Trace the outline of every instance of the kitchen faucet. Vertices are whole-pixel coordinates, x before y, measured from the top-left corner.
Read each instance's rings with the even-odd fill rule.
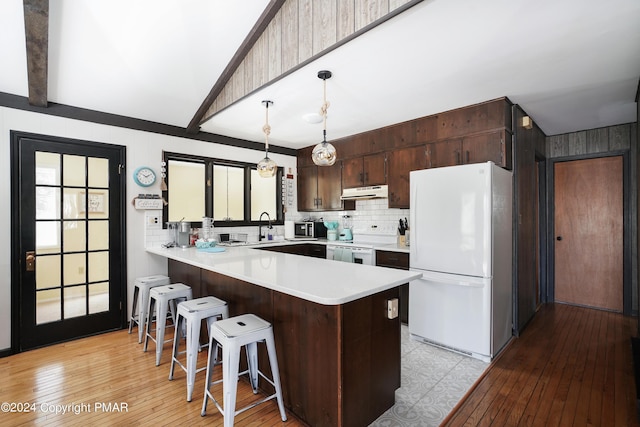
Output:
[[[263,236],[262,231],[262,216],[265,215],[267,216],[268,222],[268,229],[272,229],[271,220],[269,214],[265,211],[260,214],[259,221],[259,241],[262,241],[265,236]]]

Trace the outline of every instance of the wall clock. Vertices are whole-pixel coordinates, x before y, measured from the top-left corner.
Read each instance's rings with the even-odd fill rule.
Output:
[[[146,166],[138,167],[134,172],[133,176],[135,183],[143,187],[148,187],[154,184],[156,180],[156,174],[151,168]]]

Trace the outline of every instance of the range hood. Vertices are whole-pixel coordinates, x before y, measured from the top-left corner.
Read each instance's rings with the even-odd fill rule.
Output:
[[[350,188],[344,189],[340,200],[360,200],[364,199],[387,198],[388,196],[388,185],[379,185],[377,186],[370,186],[364,187]]]

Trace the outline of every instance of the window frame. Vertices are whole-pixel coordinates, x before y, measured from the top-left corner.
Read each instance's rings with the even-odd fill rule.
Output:
[[[163,151],[163,160],[165,164],[166,176],[165,180],[167,189],[162,191],[162,197],[169,203],[168,189],[170,184],[170,177],[168,171],[169,160],[189,162],[204,164],[205,168],[205,181],[204,185],[205,191],[205,216],[209,217],[213,217],[213,170],[214,165],[224,166],[239,167],[244,168],[244,220],[222,221],[214,221],[214,227],[231,227],[254,226],[260,225],[258,220],[251,220],[251,171],[257,169],[256,164],[238,161],[179,153]],[[284,206],[282,198],[282,181],[284,177],[284,167],[277,167],[275,184],[276,188],[276,218],[271,218],[272,225],[284,225]],[[167,228],[168,214],[168,204],[163,206],[162,220],[163,228]],[[202,228],[202,221],[195,222],[190,222],[193,228]]]

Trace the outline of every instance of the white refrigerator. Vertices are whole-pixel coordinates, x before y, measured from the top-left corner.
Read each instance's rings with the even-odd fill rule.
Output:
[[[494,358],[512,336],[512,173],[490,162],[438,168],[410,172],[410,270],[422,272],[422,278],[409,282],[409,332],[413,339],[433,344],[486,361]]]

